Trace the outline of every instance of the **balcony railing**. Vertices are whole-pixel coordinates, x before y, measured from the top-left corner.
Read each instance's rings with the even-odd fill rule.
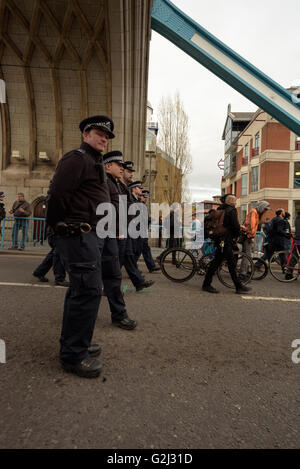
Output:
[[[242,160],[242,165],[248,165],[248,157],[243,157]]]
[[[300,141],[296,141],[295,149],[298,150],[300,150]]]
[[[259,155],[259,147],[255,147],[257,148],[252,148],[252,153],[251,151],[252,157]]]

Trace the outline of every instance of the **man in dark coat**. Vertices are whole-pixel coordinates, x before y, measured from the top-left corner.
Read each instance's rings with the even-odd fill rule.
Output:
[[[24,250],[27,239],[27,234],[28,230],[29,222],[27,218],[31,216],[31,208],[29,203],[25,199],[25,195],[21,192],[17,194],[18,199],[14,203],[11,210],[8,212],[15,217],[15,221],[13,226],[12,235],[12,246],[8,249],[15,249]],[[18,237],[20,229],[22,232],[21,243],[18,249]]]
[[[236,197],[233,195],[227,195],[223,204],[218,207],[218,210],[225,210],[223,225],[226,229],[226,232],[223,238],[219,238],[215,239],[216,252],[214,257],[210,264],[206,273],[202,288],[202,290],[211,293],[220,293],[211,285],[214,274],[225,258],[227,261],[228,267],[231,277],[236,289],[236,293],[244,293],[252,290],[248,287],[244,286],[238,278],[236,272],[236,266],[233,253],[237,238],[239,237],[240,231],[240,225],[238,219],[237,211],[235,207],[236,201]]]
[[[4,202],[5,195],[4,192],[1,191],[0,194],[0,229],[1,227],[2,220],[6,217],[6,214]]]
[[[84,140],[79,148],[64,155],[59,162],[49,189],[47,201],[47,223],[56,233],[56,248],[69,275],[70,285],[65,297],[64,312],[60,344],[60,357],[62,366],[65,370],[86,378],[94,378],[100,375],[102,364],[94,358],[102,352],[99,346],[91,343],[102,292],[102,279],[106,290],[114,290],[115,294],[113,324],[119,327],[129,320],[120,287],[121,283],[121,274],[119,266],[116,240],[107,241],[98,228],[101,217],[101,204],[111,203],[102,154],[106,150],[109,139],[113,138],[114,123],[109,117],[100,115],[84,119],[79,125]]]

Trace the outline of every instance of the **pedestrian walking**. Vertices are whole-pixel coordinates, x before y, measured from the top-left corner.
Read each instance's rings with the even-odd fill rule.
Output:
[[[128,231],[129,223],[134,219],[134,215],[128,215],[127,220],[127,238],[118,240],[120,263],[121,268],[124,266],[127,273],[137,292],[150,287],[155,283],[153,280],[146,280],[139,269],[137,263],[134,247],[135,239],[133,239]],[[119,180],[119,184],[121,195],[126,196],[127,206],[127,214],[132,203],[135,203],[130,190],[128,186],[132,181],[135,170],[134,169],[134,163],[131,161],[125,161],[123,164],[123,172]]]
[[[203,283],[202,290],[211,293],[220,293],[211,285],[213,277],[221,263],[226,259],[229,271],[229,272],[236,289],[236,293],[245,293],[251,290],[249,287],[242,285],[241,280],[237,277],[236,270],[236,266],[233,253],[236,242],[240,234],[240,225],[238,221],[237,211],[235,207],[236,203],[236,197],[233,195],[227,195],[224,202],[219,206],[217,210],[224,210],[223,226],[224,234],[223,236],[219,236],[214,239],[215,243],[216,251],[215,255],[209,266]]]
[[[160,266],[156,265],[152,255],[151,249],[149,245],[149,241],[148,236],[143,238],[142,239],[142,255],[149,272],[150,273],[161,270]],[[149,191],[147,190],[142,190],[142,194],[140,194],[140,201],[146,205],[147,204],[147,200],[149,196]],[[148,217],[148,228],[149,230],[149,225],[151,221],[151,217]]]
[[[37,278],[42,282],[48,282],[48,278],[44,276],[53,268],[53,271],[55,279],[55,286],[69,287],[70,283],[66,279],[66,272],[56,248],[55,243],[55,237],[53,231],[50,229],[48,229],[48,243],[51,249],[44,259],[41,264],[39,264],[33,272],[33,276]]]

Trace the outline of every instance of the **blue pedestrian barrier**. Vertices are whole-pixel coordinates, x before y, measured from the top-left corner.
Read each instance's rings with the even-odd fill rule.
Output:
[[[0,249],[6,249],[14,247],[15,249],[20,248],[48,248],[48,245],[46,241],[46,223],[45,218],[27,217],[16,217],[10,216],[2,219],[1,232],[1,238]]]

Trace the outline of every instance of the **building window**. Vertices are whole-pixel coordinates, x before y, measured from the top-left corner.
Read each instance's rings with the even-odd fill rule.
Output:
[[[258,191],[258,182],[259,166],[254,166],[256,167],[252,167],[251,172],[251,192],[254,192]]]
[[[260,135],[258,131],[255,136],[255,149],[259,149],[260,143]]]
[[[300,188],[300,162],[295,162],[294,165],[294,188]]]
[[[232,138],[232,119],[230,118],[229,117],[226,124],[225,133],[225,152],[228,150],[231,144]]]
[[[248,173],[244,174],[242,174],[241,181],[241,195],[244,196],[248,194]]]
[[[298,150],[300,150],[300,137],[297,137],[296,140],[296,145],[295,149]]]
[[[248,158],[249,154],[249,143],[247,143],[244,148],[244,157],[247,158]]]
[[[247,213],[247,204],[243,204],[242,206],[241,204],[240,215],[240,219],[242,225],[245,221]]]
[[[221,190],[221,194],[223,197],[226,193],[226,190],[227,189],[223,188]]]

